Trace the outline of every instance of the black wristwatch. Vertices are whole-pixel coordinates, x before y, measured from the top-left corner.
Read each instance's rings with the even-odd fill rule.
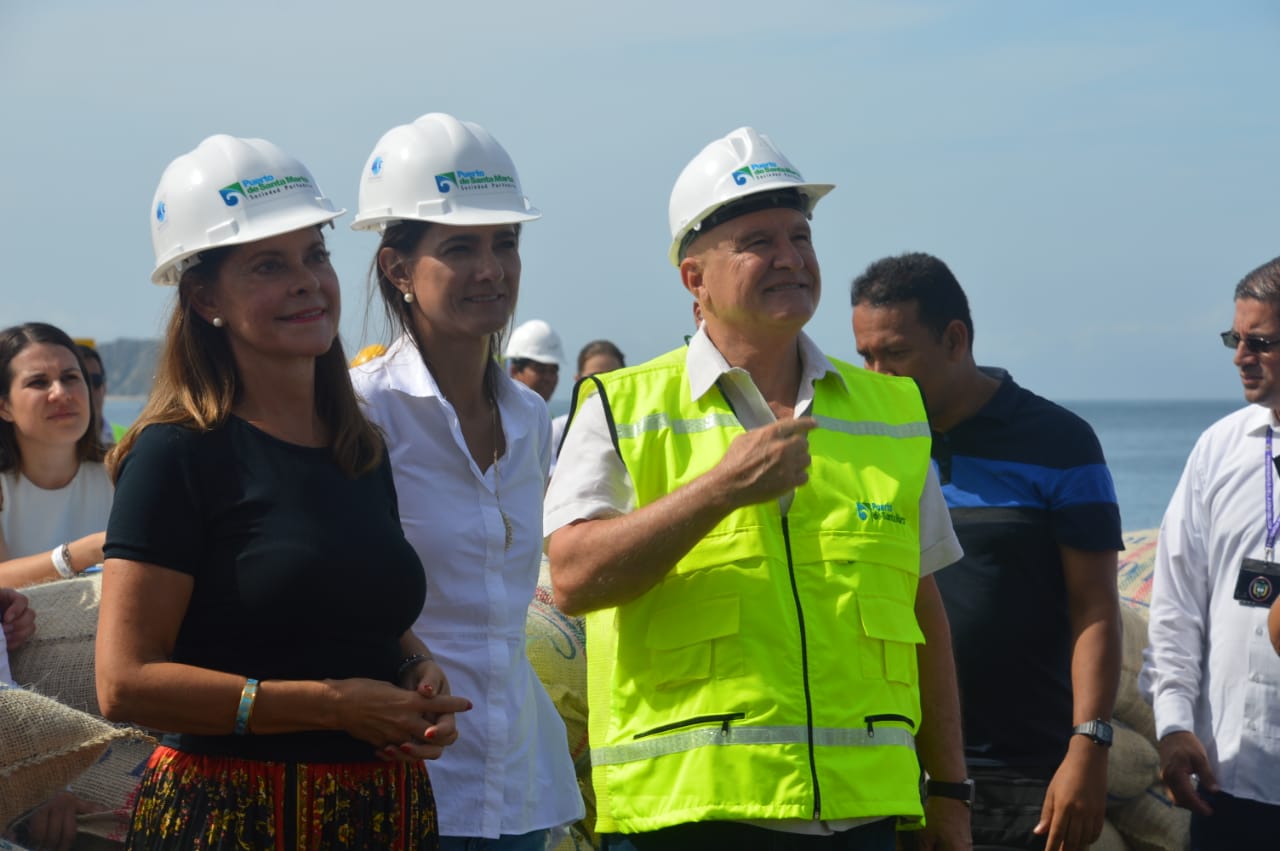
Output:
[[[1113,740],[1113,729],[1111,724],[1101,719],[1096,719],[1079,725],[1073,728],[1072,735],[1082,735],[1086,736],[1099,745],[1105,747],[1111,747]]]
[[[946,782],[930,779],[926,781],[925,788],[926,797],[941,797],[959,800],[968,807],[972,807],[975,799],[975,782],[971,777],[959,782]]]

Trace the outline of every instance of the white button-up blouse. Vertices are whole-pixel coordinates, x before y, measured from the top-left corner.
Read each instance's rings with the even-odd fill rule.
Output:
[[[441,835],[491,838],[566,825],[582,817],[584,811],[561,718],[525,656],[525,617],[536,587],[542,543],[542,500],[551,454],[549,417],[545,402],[538,395],[499,372],[497,399],[506,441],[504,456],[482,473],[467,449],[454,408],[441,394],[412,340],[402,336],[385,355],[351,370],[352,381],[369,417],[386,435],[404,532],[423,562],[428,584],[426,604],[414,628],[447,674],[453,693],[471,699],[475,708],[457,716],[458,741],[429,766]],[[512,545],[506,550],[503,512],[512,523]]]

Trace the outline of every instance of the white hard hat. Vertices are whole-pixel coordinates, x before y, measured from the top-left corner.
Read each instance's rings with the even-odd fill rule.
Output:
[[[750,127],[742,127],[711,143],[689,162],[676,181],[669,202],[669,222],[672,238],[669,256],[673,265],[679,266],[682,250],[690,233],[714,226],[737,215],[753,211],[747,204],[740,209],[734,202],[763,193],[773,193],[782,199],[795,198],[797,208],[809,216],[818,201],[835,187],[831,184],[805,183],[801,175],[767,137]],[[716,222],[714,213],[734,203],[734,214]]]
[[[195,149],[173,160],[162,175],[151,206],[151,233],[156,266],[150,278],[154,283],[176,285],[186,269],[196,264],[198,253],[214,247],[242,244],[329,222],[343,214],[320,189],[307,167],[267,140],[216,135],[204,139]]]
[[[564,361],[563,348],[558,334],[543,320],[533,319],[522,324],[514,330],[508,343],[505,355],[505,359],[529,359],[540,363],[561,365]]]
[[[358,210],[351,227],[358,230],[381,230],[394,221],[413,220],[458,225],[508,224],[533,220],[541,216],[523,193],[513,161],[504,148],[482,127],[444,113],[427,113],[410,124],[393,127],[379,139],[365,165],[360,181]]]

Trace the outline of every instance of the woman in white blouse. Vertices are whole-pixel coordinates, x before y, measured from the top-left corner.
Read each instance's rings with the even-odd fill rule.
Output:
[[[18,587],[62,577],[67,579],[103,561],[104,531],[111,507],[113,489],[102,463],[104,453],[79,351],[69,335],[46,323],[28,323],[0,330],[0,586]]]
[[[414,631],[431,646],[456,691],[473,699],[474,710],[458,717],[459,740],[432,769],[443,851],[471,847],[469,840],[489,839],[482,847],[503,851],[546,848],[550,832],[576,821],[584,813],[561,719],[526,658],[525,616],[536,586],[542,542],[542,494],[552,454],[547,406],[534,392],[512,381],[495,362],[500,334],[509,326],[517,299],[521,267],[519,244],[521,223],[540,217],[524,196],[511,157],[481,126],[434,112],[387,132],[377,143],[361,177],[356,228],[382,232],[371,275],[398,338],[382,356],[352,369],[353,381],[370,417],[386,434],[406,537],[415,546],[428,575],[427,603]]]

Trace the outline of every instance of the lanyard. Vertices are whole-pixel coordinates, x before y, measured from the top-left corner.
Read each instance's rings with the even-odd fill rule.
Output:
[[[1273,430],[1269,425],[1266,434],[1264,463],[1265,481],[1265,506],[1267,527],[1265,541],[1265,560],[1269,562],[1273,561],[1275,543],[1280,533],[1280,516],[1276,516],[1274,512],[1274,463],[1272,455],[1272,442]]]

